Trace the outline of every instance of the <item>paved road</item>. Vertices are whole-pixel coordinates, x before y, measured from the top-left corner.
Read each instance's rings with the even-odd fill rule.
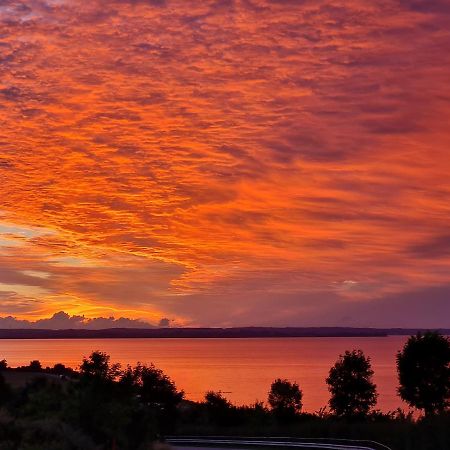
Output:
[[[367,447],[359,447],[344,445],[335,446],[335,445],[318,445],[314,443],[310,443],[308,444],[304,444],[301,446],[296,447],[297,449],[320,450],[374,450],[373,448]],[[239,447],[238,445],[234,446],[230,445],[226,447],[215,447],[207,446],[209,447],[201,446],[185,446],[175,445],[171,444],[172,449],[177,450],[205,450],[205,448],[208,450],[245,450],[247,447]],[[261,448],[267,448],[262,446]]]
[[[376,442],[368,441],[335,440],[327,439],[301,439],[279,438],[241,438],[219,437],[210,438],[198,437],[168,437],[167,442],[176,450],[219,450],[242,449],[256,448],[260,449],[265,448],[273,448],[284,449],[288,448],[318,450],[392,450],[387,447]]]
[[[205,450],[205,447],[196,447],[188,446],[190,447],[185,446],[173,445],[172,443],[171,447],[175,450]],[[221,447],[209,447],[208,445],[207,450],[230,450],[230,447],[225,448]],[[234,447],[232,448],[236,448],[238,447]]]

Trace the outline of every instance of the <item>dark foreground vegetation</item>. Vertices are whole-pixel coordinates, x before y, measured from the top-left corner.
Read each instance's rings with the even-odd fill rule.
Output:
[[[219,392],[207,392],[203,403],[184,400],[184,395],[162,371],[153,366],[140,365],[123,368],[111,362],[109,356],[99,351],[84,359],[77,371],[58,364],[51,368],[43,368],[38,361],[33,361],[27,366],[9,369],[6,361],[0,362],[0,450],[132,450],[149,449],[166,435],[294,436],[301,437],[366,439],[378,441],[396,450],[450,450],[450,341],[438,333],[425,333],[411,337],[397,357],[400,396],[409,406],[418,410],[420,415],[407,414],[400,410],[384,414],[376,409],[377,393],[369,358],[358,350],[344,352],[332,367],[326,380],[330,393],[329,407],[313,413],[302,412],[303,392],[298,384],[282,379],[275,380],[269,388],[267,404],[257,402],[248,406],[234,406]]]

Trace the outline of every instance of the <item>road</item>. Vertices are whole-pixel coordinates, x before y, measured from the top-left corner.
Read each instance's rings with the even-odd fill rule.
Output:
[[[300,446],[295,447],[299,449],[318,450],[374,450],[370,447],[359,447],[344,445],[322,445],[318,446],[318,444],[312,442],[310,443],[306,443]],[[247,447],[242,447],[230,445],[226,447],[215,447],[207,446],[209,447],[201,446],[185,446],[175,445],[171,444],[172,449],[177,450],[231,450],[229,449],[245,450]],[[257,448],[264,449],[268,447],[262,446]]]
[[[192,436],[180,437],[169,437],[165,440],[176,450],[205,450],[256,449],[266,449],[271,448],[286,449],[290,448],[316,450],[391,450],[390,448],[379,443],[371,441],[355,441],[340,439],[311,439],[289,438],[271,437],[273,438],[246,438],[224,437],[213,437],[209,438]]]

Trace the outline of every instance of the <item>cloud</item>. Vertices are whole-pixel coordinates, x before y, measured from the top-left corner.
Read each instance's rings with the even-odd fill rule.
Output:
[[[435,235],[430,238],[426,239],[425,238],[422,242],[418,242],[412,245],[409,249],[411,255],[416,258],[424,259],[429,258],[433,259],[440,258],[448,258],[450,255],[450,234],[444,234],[442,235]]]
[[[161,327],[169,327],[170,325],[170,321],[171,323],[170,319],[166,318],[162,318],[159,322],[158,326]]]
[[[11,0],[0,9],[0,99],[0,178],[0,219],[9,225],[0,229],[0,313],[35,320],[63,310],[72,316],[145,318],[153,324],[168,316],[182,324],[263,323],[268,317],[278,324],[292,320],[340,320],[331,311],[352,312],[355,305],[409,292],[422,292],[426,303],[429,290],[448,284],[450,260],[446,247],[450,194],[447,181],[449,169],[448,84],[450,35],[443,2],[387,0],[383,2],[307,0],[183,1],[57,1]],[[358,283],[351,289],[342,289],[345,279]]]
[[[123,317],[118,318],[108,317],[87,318],[81,315],[70,315],[62,311],[53,314],[50,318],[39,319],[34,321],[17,319],[11,316],[5,317],[0,317],[0,329],[89,329],[125,328],[151,328],[155,326],[145,321],[137,319],[131,319]],[[163,327],[168,325],[159,325]],[[170,319],[164,319],[168,321]]]
[[[424,0],[401,0],[401,4],[408,8],[418,12],[425,13],[448,14],[450,13],[450,7],[448,3],[444,0],[438,0],[431,2]]]

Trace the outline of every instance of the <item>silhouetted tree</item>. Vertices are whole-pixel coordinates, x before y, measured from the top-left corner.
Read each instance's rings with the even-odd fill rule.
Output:
[[[221,392],[209,391],[205,394],[205,403],[206,409],[208,416],[209,421],[217,425],[221,426],[225,426],[234,425],[236,417],[235,411],[236,413],[235,407],[225,398]]]
[[[413,407],[424,410],[426,416],[442,413],[450,404],[450,343],[449,339],[436,332],[428,332],[424,334],[419,333],[409,338],[402,351],[397,353],[397,368],[400,386],[398,390],[402,399]]]
[[[161,370],[155,367],[153,364],[149,366],[138,364],[133,368],[129,366],[121,375],[119,383],[123,390],[130,395],[135,395],[139,398],[141,403],[146,409],[146,413],[152,412],[159,422],[161,429],[167,432],[171,431],[176,421],[178,415],[177,408],[184,396],[184,391],[178,391],[173,381]]]
[[[326,380],[331,396],[329,403],[331,409],[337,416],[346,417],[364,417],[376,403],[377,399],[376,385],[372,382],[373,374],[374,373],[371,367],[370,358],[365,357],[364,353],[360,350],[355,350],[351,352],[346,351],[344,355],[340,355],[339,359],[330,370],[329,375]]]
[[[208,391],[205,395],[205,403],[208,407],[216,409],[228,409],[232,407],[232,405],[223,395],[220,391],[218,392],[212,391]]]
[[[68,410],[73,416],[72,420],[78,426],[98,444],[106,444],[108,448],[126,448],[127,432],[134,418],[133,414],[137,406],[137,399],[125,392],[120,383],[116,382],[120,375],[120,365],[111,363],[109,355],[99,351],[95,351],[88,357],[83,359],[80,369],[80,382],[73,386],[72,393],[68,402]]]
[[[149,366],[138,364],[133,369],[130,365],[120,376],[119,383],[130,392],[134,391],[141,399],[145,404],[161,406],[165,408],[172,409],[178,405],[184,396],[184,391],[178,391],[174,382],[161,370],[157,368],[152,364]]]
[[[31,372],[41,372],[42,370],[42,366],[40,362],[41,361],[36,360],[32,360],[34,361],[31,361],[28,367],[28,370]]]
[[[270,410],[265,406],[264,402],[256,401],[249,405],[244,405],[237,408],[239,415],[239,425],[245,424],[244,426],[250,429],[263,429],[271,425],[272,421],[272,415]]]
[[[141,390],[140,388],[141,399],[146,402],[160,405],[166,409],[173,410],[180,402],[184,396],[184,391],[177,391],[176,386],[172,380],[159,369],[153,365],[147,366],[140,366]]]
[[[80,374],[85,377],[90,378],[94,378],[98,380],[109,381],[114,381],[120,374],[120,364],[110,364],[110,356],[103,352],[99,351],[94,351],[88,358],[84,357],[82,363],[80,366]]]
[[[38,372],[42,372],[43,370],[41,363],[37,360],[32,360],[34,361],[30,361],[29,365],[25,366],[20,366],[15,369],[16,370],[22,372],[34,372],[34,373]]]
[[[2,359],[4,360],[0,360],[0,371],[4,371],[8,369],[8,365],[6,359]]]
[[[285,379],[276,379],[271,385],[268,397],[268,402],[275,416],[280,420],[288,420],[294,418],[297,414],[301,412],[303,394],[297,383],[292,383]]]
[[[73,377],[77,375],[77,372],[72,369],[73,368],[67,367],[62,363],[58,363],[53,366],[53,368],[49,369],[49,372],[57,375],[69,377]]]

